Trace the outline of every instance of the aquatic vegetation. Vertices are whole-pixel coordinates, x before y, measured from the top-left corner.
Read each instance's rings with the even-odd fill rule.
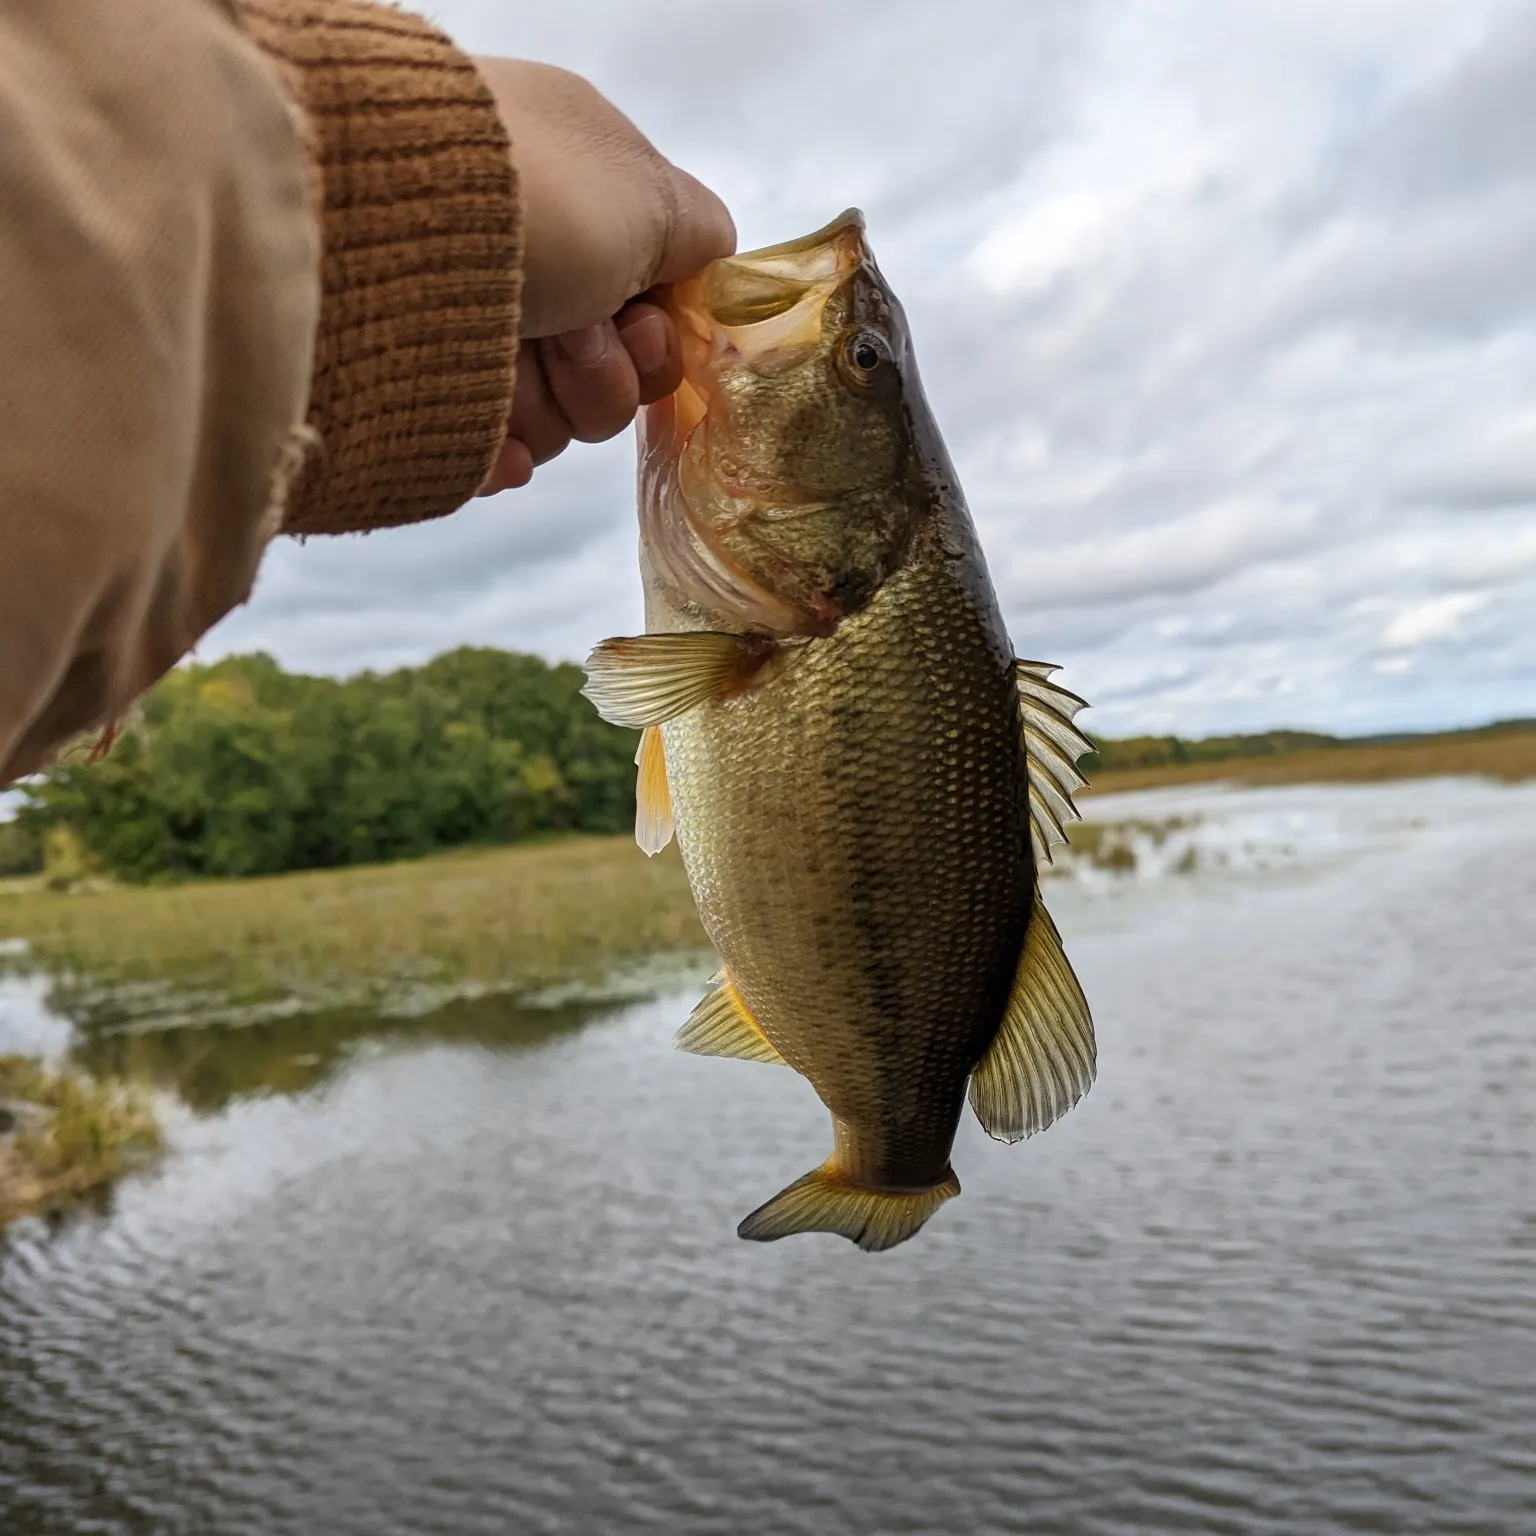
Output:
[[[0,1056],[0,1227],[22,1215],[55,1211],[100,1195],[125,1173],[153,1159],[164,1147],[158,1120],[145,1092],[121,1078],[91,1078],[69,1067],[55,1067],[21,1056]]]
[[[1161,850],[1171,838],[1198,825],[1199,817],[1176,815],[1159,818],[1134,817],[1100,821],[1086,820],[1072,824],[1067,830],[1068,846],[1056,852],[1053,864],[1043,872],[1046,878],[1069,876],[1088,868],[1106,873],[1132,875],[1143,868],[1146,855],[1153,850]],[[1192,873],[1198,862],[1198,853],[1191,845],[1171,868],[1178,873]]]

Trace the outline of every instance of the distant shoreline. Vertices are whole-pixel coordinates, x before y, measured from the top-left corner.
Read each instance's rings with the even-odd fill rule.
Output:
[[[1226,757],[1125,768],[1107,768],[1091,773],[1089,790],[1083,792],[1085,808],[1096,794],[1197,783],[1230,782],[1251,785],[1318,783],[1362,783],[1463,775],[1483,776],[1507,782],[1536,778],[1536,728],[1523,724],[1389,741],[1340,741],[1335,745],[1261,755]]]

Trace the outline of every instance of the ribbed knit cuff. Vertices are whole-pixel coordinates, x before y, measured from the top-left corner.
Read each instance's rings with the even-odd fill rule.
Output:
[[[517,341],[522,248],[516,181],[505,126],[473,62],[425,21],[392,7],[355,0],[238,0],[249,33],[277,66],[306,123],[321,212],[323,298],[308,416],[321,445],[289,499],[283,531],[299,534],[357,531],[430,519],[451,512],[473,496],[502,442],[511,400]]]

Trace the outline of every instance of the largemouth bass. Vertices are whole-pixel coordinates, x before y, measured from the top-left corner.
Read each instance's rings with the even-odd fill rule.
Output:
[[[720,261],[672,291],[686,374],[675,395],[647,409],[640,425],[639,513],[647,634],[602,642],[589,657],[586,691],[605,719],[639,729],[637,841],[654,854],[676,833],[702,922],[725,967],[676,1039],[682,1050],[788,1065],[808,1079],[833,1116],[832,1157],[745,1218],[739,1235],[764,1241],[803,1231],[834,1231],[873,1251],[900,1244],[960,1189],[949,1156],[967,1096],[987,1132],[1010,1142],[1046,1127],[1086,1093],[1097,1069],[1091,1014],[1039,896],[1038,871],[1075,813],[1076,759],[1091,747],[1072,722],[1083,701],[1049,681],[1055,667],[1016,659],[958,481],[922,392],[904,314],[868,252],[862,215],[852,210],[807,238]]]

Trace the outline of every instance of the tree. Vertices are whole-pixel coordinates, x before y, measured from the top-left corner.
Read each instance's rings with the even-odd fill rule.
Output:
[[[603,723],[580,694],[581,670],[493,649],[462,648],[418,668],[338,680],[285,673],[270,656],[254,655],[177,669],[152,691],[110,753],[98,763],[66,762],[26,788],[29,826],[69,826],[94,864],[122,880],[141,881],[186,875],[244,875],[387,860],[470,843],[497,843],[558,830],[616,831],[633,822],[635,734]]]

